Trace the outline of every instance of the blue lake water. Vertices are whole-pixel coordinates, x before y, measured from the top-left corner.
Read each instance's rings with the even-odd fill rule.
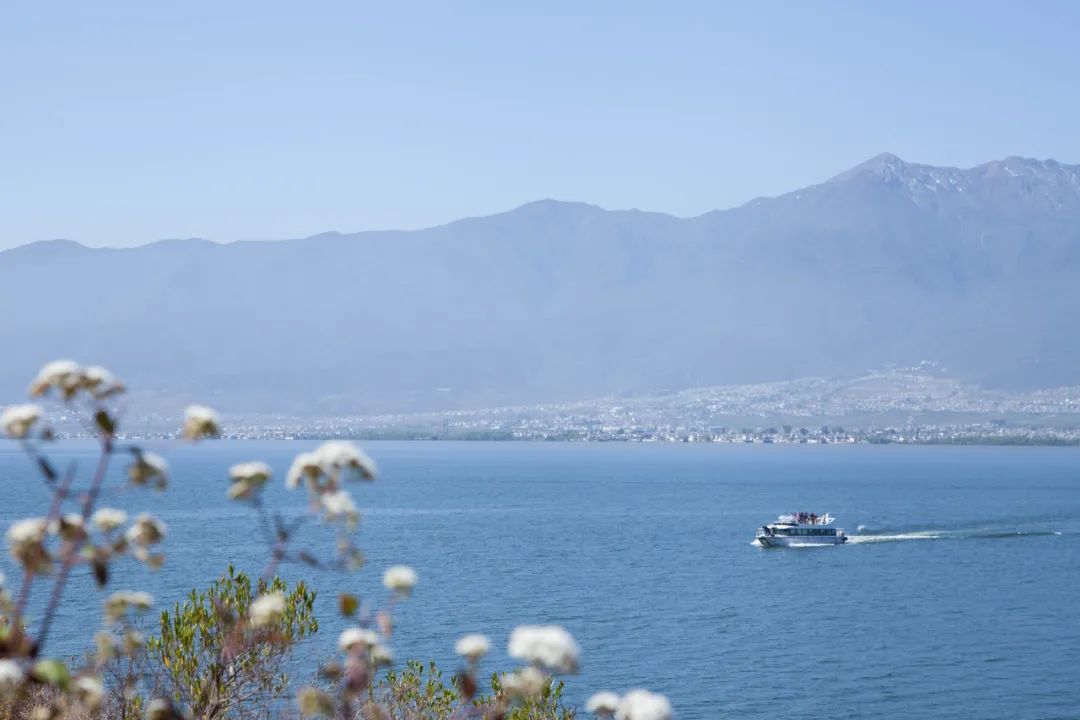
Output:
[[[398,561],[415,566],[421,579],[413,598],[397,607],[393,647],[398,658],[431,658],[453,669],[453,641],[464,632],[487,632],[499,650],[484,665],[489,670],[506,667],[505,638],[516,623],[554,622],[568,627],[583,647],[583,671],[568,681],[570,699],[580,702],[594,690],[645,687],[670,695],[680,718],[774,718],[778,713],[869,718],[1080,718],[1080,450],[1071,448],[629,445],[478,443],[372,443],[365,446],[380,464],[382,479],[353,489],[365,516],[359,537],[370,564],[354,576],[286,567],[287,576],[308,578],[320,589],[321,632],[307,651],[328,658],[341,625],[334,612],[336,591],[349,590],[381,603],[380,571]],[[220,442],[196,446],[154,445],[172,464],[173,482],[167,493],[138,492],[107,498],[106,504],[157,513],[168,522],[167,565],[154,575],[127,560],[118,567],[116,587],[147,587],[164,606],[219,574],[230,561],[257,574],[267,555],[249,510],[224,498],[229,464],[263,458],[279,473],[268,500],[299,512],[305,500],[279,486],[292,456],[316,442]],[[750,544],[756,526],[797,508],[832,513],[855,539],[847,547],[766,551]],[[0,524],[43,511],[47,495],[16,446],[3,442],[0,446]],[[102,595],[81,570],[68,595],[49,652],[68,655],[80,651],[79,630],[99,622]],[[56,446],[54,455],[90,471],[92,446],[71,442]],[[327,535],[312,527],[300,539],[325,548]],[[5,556],[3,569],[12,580],[19,575]]]

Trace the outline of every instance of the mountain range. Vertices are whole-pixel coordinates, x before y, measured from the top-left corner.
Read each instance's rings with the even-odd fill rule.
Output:
[[[45,360],[61,357],[107,365],[128,382],[140,407],[164,410],[195,399],[228,411],[348,414],[486,407],[825,375],[849,375],[885,365],[935,361],[957,377],[986,387],[1025,388],[1080,384],[1080,166],[1014,157],[963,170],[914,164],[885,153],[815,186],[691,218],[544,199],[502,214],[466,219],[426,230],[329,233],[293,240],[219,244],[201,240],[169,240],[127,249],[88,248],[71,241],[40,241],[0,253],[0,404],[22,398],[28,380]]]

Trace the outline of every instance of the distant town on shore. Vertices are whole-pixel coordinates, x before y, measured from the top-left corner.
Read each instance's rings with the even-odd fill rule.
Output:
[[[539,441],[794,444],[931,444],[1080,445],[1080,387],[1065,387],[1024,392],[986,389],[955,380],[932,361],[913,366],[889,368],[850,378],[812,378],[761,384],[700,388],[542,405],[369,416],[282,416],[241,413],[222,408],[226,418],[225,437],[236,439],[310,439]],[[167,438],[175,432],[175,419],[161,414],[135,415],[128,426],[136,437]],[[59,427],[58,436],[77,437],[80,429]]]

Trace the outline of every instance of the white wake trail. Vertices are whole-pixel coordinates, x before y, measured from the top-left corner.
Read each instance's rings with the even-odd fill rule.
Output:
[[[915,532],[911,532],[892,534],[868,535],[850,535],[848,539],[848,543],[855,544],[864,543],[887,542],[893,542],[911,540],[929,540],[942,539],[947,537],[943,531],[919,531]]]

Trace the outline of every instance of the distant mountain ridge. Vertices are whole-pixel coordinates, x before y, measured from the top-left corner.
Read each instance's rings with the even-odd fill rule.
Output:
[[[868,368],[935,360],[966,381],[1004,387],[1069,385],[1080,383],[1080,167],[1013,157],[963,170],[912,164],[886,153],[817,185],[693,218],[545,200],[496,215],[465,219],[426,230],[326,233],[300,240],[217,244],[199,240],[171,240],[128,249],[91,249],[65,240],[36,243],[0,253],[1,346],[0,403],[16,400],[39,363],[61,355],[108,365],[128,380],[147,407],[166,407],[195,398],[238,411],[342,414],[434,410],[570,400],[616,393],[859,373]]]

